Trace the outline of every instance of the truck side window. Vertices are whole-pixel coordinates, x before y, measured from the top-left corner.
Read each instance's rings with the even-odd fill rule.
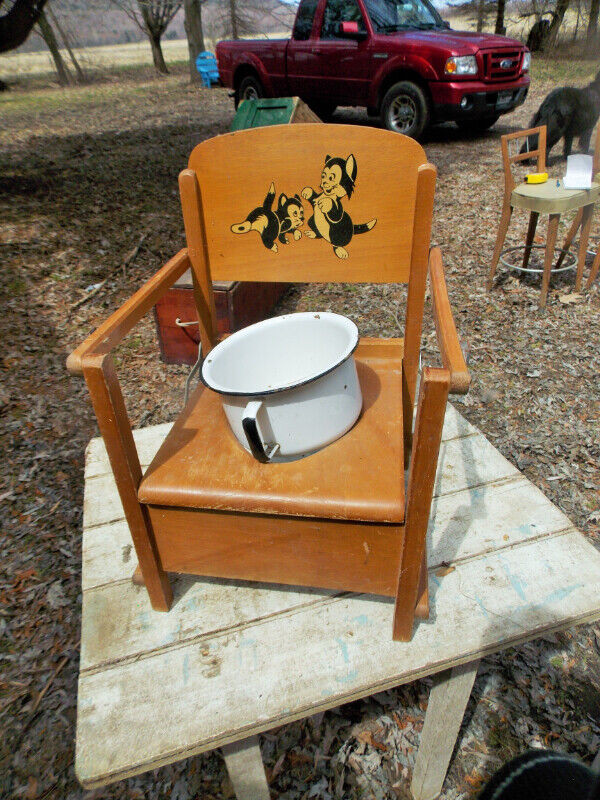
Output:
[[[328,0],[325,8],[321,32],[321,39],[327,39],[340,38],[339,32],[340,22],[353,21],[358,22],[358,29],[362,32],[366,32],[366,28],[362,14],[356,0]]]
[[[301,0],[297,13],[296,19],[293,32],[293,39],[301,41],[307,40],[310,38],[314,17],[319,0]]]

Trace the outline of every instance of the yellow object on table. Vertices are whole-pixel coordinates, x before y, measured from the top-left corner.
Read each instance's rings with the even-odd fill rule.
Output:
[[[526,176],[526,183],[533,184],[538,184],[545,183],[548,179],[548,172],[541,172],[539,173],[531,173]]]

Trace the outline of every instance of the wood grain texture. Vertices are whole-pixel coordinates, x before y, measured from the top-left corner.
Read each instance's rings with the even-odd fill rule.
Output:
[[[188,166],[198,177],[212,280],[331,281],[356,282],[404,282],[408,280],[411,263],[418,169],[427,163],[425,153],[418,143],[404,136],[372,128],[346,125],[296,124],[238,131],[209,139],[199,144],[191,154]],[[305,236],[286,245],[279,243],[277,254],[265,248],[257,232],[235,235],[230,226],[245,220],[251,210],[261,207],[272,182],[277,199],[282,192],[289,197],[308,187],[320,193],[321,172],[327,155],[346,159],[352,154],[356,163],[355,192],[341,202],[355,225],[377,220],[375,226],[366,233],[355,234],[347,246],[348,258],[338,258],[324,239],[310,239]],[[303,200],[306,221],[313,214],[309,201]],[[394,192],[384,191],[390,181],[390,175],[394,175]],[[192,243],[187,239],[193,261]]]
[[[171,606],[172,594],[169,580],[161,564],[147,512],[137,501],[137,492],[141,476],[141,469],[123,399],[110,355],[83,355],[82,362],[84,374],[103,436],[138,559],[152,606],[156,610],[167,611]]]
[[[141,465],[145,470],[162,444],[173,423],[169,422],[134,430],[133,434]],[[95,438],[90,440],[86,449],[85,460],[85,473],[87,480],[110,472],[110,465],[102,438]],[[478,435],[477,429],[458,413],[452,404],[448,403],[445,416],[442,440],[445,441],[470,435]],[[364,337],[361,341],[361,352],[367,355],[368,351],[364,349],[370,340]],[[387,340],[376,340],[379,348],[379,342],[390,342],[393,348],[397,338]],[[179,408],[174,408],[172,413],[174,418],[178,415]]]
[[[450,372],[450,393],[466,394],[469,388],[471,379],[463,355],[453,318],[444,275],[440,248],[433,248],[430,255],[429,266],[433,304],[433,310],[439,348],[441,353],[443,366]]]
[[[560,214],[549,214],[544,260],[544,269],[542,277],[542,284],[539,304],[541,308],[545,307],[550,284],[553,255],[557,237]]]
[[[409,471],[405,521],[404,542],[398,575],[393,630],[393,640],[408,641],[412,635],[413,623],[412,611],[417,603],[420,573],[425,556],[426,536],[438,462],[438,455],[450,380],[449,370],[425,368],[422,375],[415,426],[415,436]]]
[[[259,738],[255,736],[223,747],[222,752],[228,772],[237,800],[269,800],[270,796],[260,749]]]
[[[411,782],[411,790],[414,800],[435,800],[440,794],[466,708],[476,676],[479,661],[477,660],[439,673],[435,676],[430,693],[425,720]]]
[[[379,524],[272,515],[231,513],[193,509],[147,506],[162,564],[166,571],[230,579],[363,592],[389,596],[395,595],[398,569],[404,537],[403,525]],[[412,608],[417,604],[416,587]]]
[[[600,555],[577,531],[525,543],[460,563],[440,577],[429,574],[433,619],[418,626],[411,643],[392,642],[389,637],[394,603],[365,596],[337,596],[324,603],[294,609],[236,627],[225,621],[218,629],[218,606],[212,617],[212,634],[202,625],[205,618],[200,614],[194,637],[146,654],[129,661],[82,671],[79,681],[76,773],[86,787],[97,786],[202,752],[369,694],[460,664],[553,630],[599,618]],[[153,613],[139,589],[136,604],[130,607],[147,629],[171,616]],[[234,600],[224,586],[220,603]],[[173,611],[186,600],[182,595]]]
[[[401,375],[402,361],[402,340],[369,340],[356,351],[355,355],[363,399],[363,411],[354,428],[338,440],[307,458],[288,463],[261,464],[241,447],[229,428],[219,396],[201,386],[177,421],[146,473],[139,490],[139,500],[150,505],[317,517],[399,523],[404,519],[404,501]]]
[[[436,177],[437,173],[433,165],[427,164],[420,167],[418,171],[417,188],[418,195],[415,213],[410,277],[407,295],[403,389],[405,399],[404,416],[405,455],[410,454],[412,439],[412,410],[416,401],[416,384],[419,365],[424,302],[427,278],[430,238]]]
[[[485,485],[497,476],[498,480],[519,476],[518,470],[506,459],[482,436],[478,435],[470,439],[454,438],[442,443],[440,461],[434,492],[434,497],[442,495],[449,491],[459,491],[468,487],[480,487],[485,492]],[[84,524],[91,526],[102,525],[122,518],[123,512],[118,496],[114,494],[114,480],[112,475],[105,473],[89,479],[89,489],[84,500]]]
[[[196,174],[192,169],[182,170],[179,176],[180,195],[189,256],[192,267],[193,286],[200,326],[200,334],[204,358],[217,342],[216,312],[212,281],[217,279],[214,275],[211,277],[206,241],[206,233],[201,196]]]
[[[76,771],[87,787],[99,786],[267,730],[275,726],[412,679],[473,660],[486,653],[574,623],[593,620],[599,616],[600,556],[570,525],[569,520],[449,405],[445,420],[437,485],[428,532],[432,619],[418,626],[411,643],[393,643],[389,639],[394,604],[370,597],[240,584],[180,577],[175,584],[175,603],[170,615],[153,612],[145,591],[131,584],[131,539],[122,518],[98,526],[102,507],[121,508],[102,440],[93,440],[87,450],[83,551],[82,669],[79,684]],[[169,426],[163,425],[134,432],[143,464],[152,458]]]

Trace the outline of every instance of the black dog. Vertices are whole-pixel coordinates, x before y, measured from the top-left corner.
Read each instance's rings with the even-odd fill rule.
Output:
[[[600,70],[592,82],[582,89],[571,87],[564,87],[553,90],[544,100],[531,122],[531,127],[547,126],[547,155],[553,146],[564,136],[564,158],[570,155],[574,138],[579,137],[580,149],[587,154],[593,129],[600,114]],[[529,136],[520,153],[538,149],[538,136]]]

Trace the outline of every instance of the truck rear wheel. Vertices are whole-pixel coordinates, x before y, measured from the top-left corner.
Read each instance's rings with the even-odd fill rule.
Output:
[[[235,95],[235,107],[237,108],[240,102],[244,100],[258,99],[264,96],[264,89],[259,79],[253,75],[248,75],[241,81]]]
[[[385,95],[381,107],[381,117],[382,123],[388,130],[400,133],[418,139],[423,133],[429,122],[430,114],[428,101],[423,90],[415,83],[411,81],[400,81],[392,86]]]

